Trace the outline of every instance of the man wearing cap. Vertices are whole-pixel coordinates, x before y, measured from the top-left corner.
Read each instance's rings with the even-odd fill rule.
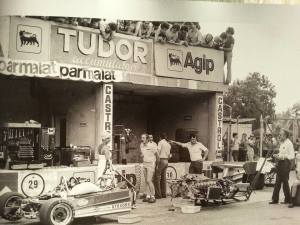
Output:
[[[283,204],[287,204],[291,202],[291,196],[289,184],[289,175],[291,167],[291,160],[293,160],[295,156],[293,144],[292,143],[289,139],[289,132],[286,130],[281,130],[279,137],[281,142],[280,144],[279,153],[273,156],[278,162],[277,169],[276,180],[273,192],[271,204],[277,204],[279,200],[279,195],[281,187],[281,183],[283,185],[283,189],[285,197]]]

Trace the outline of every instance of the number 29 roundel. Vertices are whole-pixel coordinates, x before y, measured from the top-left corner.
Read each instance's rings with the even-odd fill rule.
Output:
[[[42,176],[36,173],[30,173],[23,178],[21,185],[21,189],[24,195],[28,197],[35,197],[43,193],[45,186],[45,182]]]

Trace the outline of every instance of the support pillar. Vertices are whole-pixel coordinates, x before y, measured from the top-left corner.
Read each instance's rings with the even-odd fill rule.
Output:
[[[222,150],[222,135],[223,115],[223,94],[221,93],[213,93],[209,98],[209,106],[208,110],[209,118],[209,143],[208,147],[209,151],[208,158],[209,161],[212,161],[216,159],[216,153],[218,150]]]
[[[104,84],[100,84],[100,85],[96,87],[95,100],[95,158],[97,158],[98,152],[97,153],[98,147],[101,144],[103,135],[106,134],[110,135],[110,142],[109,144],[112,150],[112,146],[113,120],[113,84],[111,83]]]

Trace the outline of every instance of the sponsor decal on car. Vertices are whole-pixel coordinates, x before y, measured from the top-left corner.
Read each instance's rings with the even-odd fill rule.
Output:
[[[80,199],[76,202],[77,206],[81,206],[80,207],[88,205],[89,202],[88,199]]]
[[[129,202],[124,202],[120,203],[114,204],[112,206],[112,209],[117,209],[131,207],[131,203]]]

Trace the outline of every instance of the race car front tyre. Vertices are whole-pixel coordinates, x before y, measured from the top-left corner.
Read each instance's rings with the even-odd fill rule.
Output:
[[[22,199],[26,198],[21,194],[16,192],[8,192],[0,196],[0,216],[5,219],[11,221],[16,221],[21,219],[22,218],[22,214],[20,213],[21,203]]]
[[[57,199],[59,198],[55,199],[51,199],[45,202],[41,207],[39,215],[41,224],[46,225],[69,225],[73,222],[74,218],[74,207],[71,202],[68,201],[63,199]]]

